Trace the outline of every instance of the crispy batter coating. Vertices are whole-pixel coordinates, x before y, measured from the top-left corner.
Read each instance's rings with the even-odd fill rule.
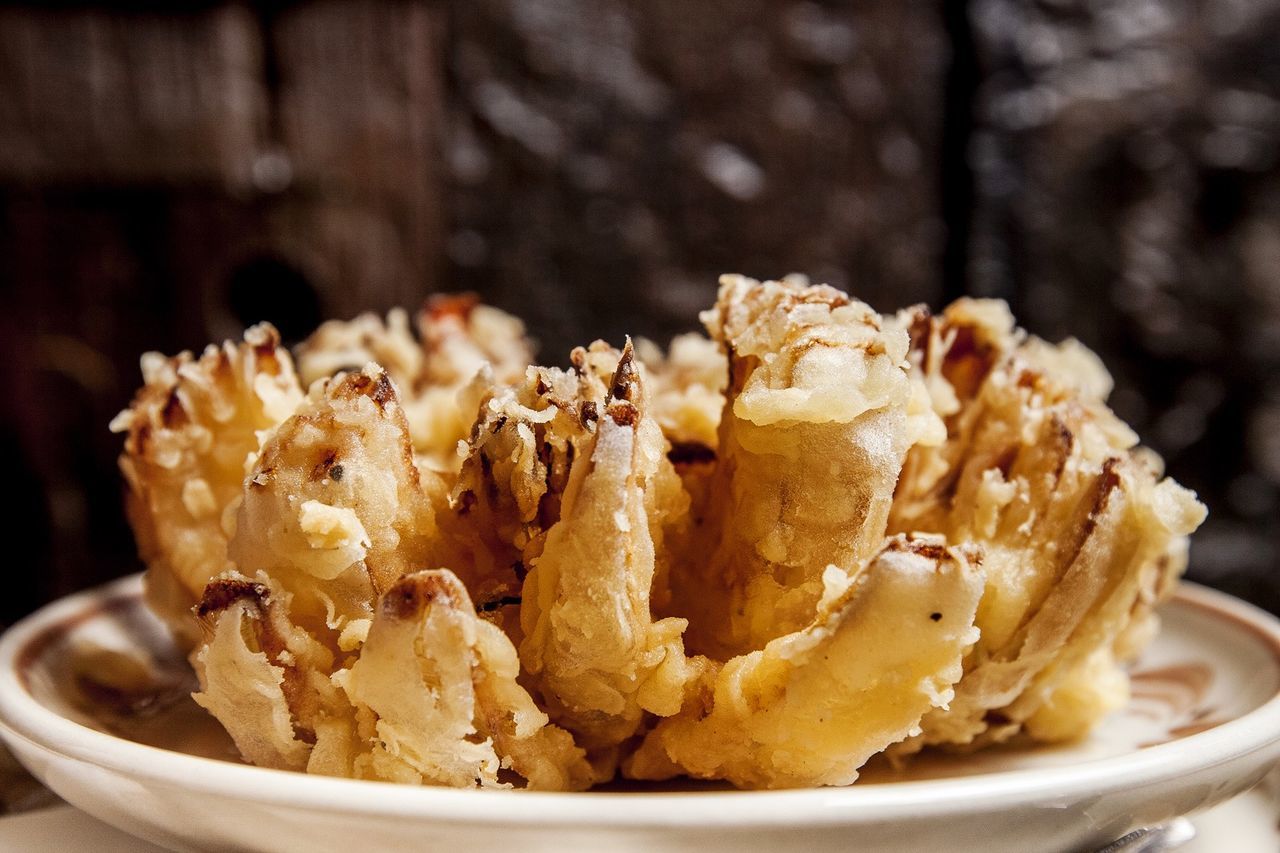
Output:
[[[702,666],[685,658],[681,635],[688,622],[677,618],[653,619],[649,602],[656,572],[655,534],[661,538],[661,523],[652,515],[666,511],[650,492],[660,492],[666,479],[669,501],[683,497],[665,454],[666,443],[656,422],[646,414],[642,381],[629,343],[620,357],[592,437],[573,462],[556,521],[525,582],[521,616],[524,639],[520,647],[522,663],[545,700],[553,719],[573,731],[582,745],[593,751],[608,750],[637,732],[646,711],[663,717],[679,710],[688,683]]]
[[[725,276],[701,334],[619,350],[599,341],[571,352],[569,369],[535,366],[520,321],[461,296],[435,298],[420,314],[415,334],[404,311],[323,325],[298,351],[305,395],[274,330],[264,325],[199,357],[144,356],[144,387],[111,427],[127,434],[121,462],[140,550],[148,565],[148,600],[190,647],[201,688],[195,699],[226,727],[246,760],[263,766],[416,784],[580,790],[623,773],[638,780],[688,775],[751,787],[849,784],[868,757],[885,750],[898,761],[929,745],[965,751],[1017,737],[1048,742],[1078,737],[1128,696],[1124,666],[1153,636],[1156,606],[1175,586],[1204,508],[1104,405],[1111,380],[1095,356],[1074,340],[1053,346],[1017,330],[1003,302],[961,299],[937,317],[918,307],[887,318],[831,287]]]
[[[263,573],[253,580],[230,571],[209,583],[195,612],[205,632],[205,641],[192,658],[202,689],[193,697],[225,726],[245,759],[260,766],[299,770],[307,769],[319,725],[351,711],[328,677],[335,658],[327,648],[289,619],[289,595]]]
[[[518,665],[515,649],[498,628],[478,618],[462,584],[447,570],[424,570],[403,576],[380,599],[359,656],[340,666],[326,647],[289,619],[290,596],[263,573],[254,581],[231,572],[210,584],[198,610],[208,638],[194,658],[202,689],[194,698],[224,725],[246,759],[261,766],[359,778],[459,786],[509,787],[513,783],[499,774],[515,774],[527,788],[577,791],[596,781],[584,754],[568,733],[552,725],[517,681]]]
[[[637,340],[636,352],[648,381],[649,411],[670,443],[667,456],[690,499],[685,527],[689,533],[703,528],[711,503],[711,482],[716,469],[719,425],[725,402],[725,390],[728,379],[728,365],[725,354],[718,343],[700,334],[690,333],[674,337],[666,354],[651,341]],[[661,576],[656,584],[653,602],[657,611],[666,612],[671,605],[669,585]],[[687,551],[688,543],[677,540],[674,544],[679,551]]]
[[[1185,538],[1204,518],[1205,510],[1188,491],[1161,476],[1158,458],[1136,447],[1136,437],[1102,403],[1111,381],[1095,357],[1074,341],[1055,347],[1016,331],[1003,303],[961,300],[936,319],[917,309],[911,319],[914,361],[948,426],[947,442],[935,447],[916,446],[909,455],[893,509],[892,530],[941,532],[950,541],[978,542],[986,553],[987,587],[977,618],[983,636],[966,661],[966,672],[950,708],[926,716],[921,737],[906,749],[926,744],[976,745],[1005,740],[1025,728],[1037,739],[1067,739],[1084,733],[1099,717],[1126,699],[1127,680],[1117,668],[1113,651],[1133,622],[1148,619],[1151,607],[1185,565]]]
[[[349,321],[331,320],[325,322],[297,347],[297,369],[303,384],[308,387],[320,380],[327,379],[337,374],[359,372],[370,361],[379,364],[405,393],[414,394],[425,369],[426,354],[410,327],[408,312],[398,308],[390,311],[385,321],[374,313],[364,313]]]
[[[467,437],[475,413],[458,396],[481,369],[487,367],[498,383],[517,382],[533,358],[533,347],[520,320],[495,308],[483,305],[471,294],[431,296],[417,317],[418,338],[411,332],[407,313],[399,309],[391,310],[385,323],[374,314],[364,314],[351,321],[327,321],[298,348],[299,372],[307,385],[341,371],[355,372],[371,361],[383,366],[399,389],[415,447],[423,462],[438,471],[452,472],[457,468],[456,444]]]
[[[524,778],[531,789],[579,790],[595,781],[589,764],[568,733],[551,724],[516,680],[518,665],[514,648],[498,628],[478,618],[463,585],[450,571],[419,571],[401,578],[383,597],[359,659],[342,681],[360,713],[369,746],[354,758],[354,776],[457,786],[509,787],[498,775],[506,768]]]
[[[482,606],[492,602],[511,601],[498,607],[503,611],[517,603],[529,562],[540,553],[547,531],[559,517],[561,498],[568,483],[570,467],[590,437],[605,403],[606,383],[593,369],[530,368],[517,384],[500,384],[487,375],[461,468],[451,494],[451,512],[441,519],[447,535],[457,544],[459,573]],[[603,346],[595,348],[606,360],[616,362],[617,353]],[[585,349],[576,358],[585,367]]]
[[[169,359],[153,351],[142,356],[143,385],[129,407],[112,420],[111,430],[127,434],[119,464],[128,488],[126,508],[147,570],[147,603],[170,625],[181,642],[190,647],[201,636],[189,612],[210,580],[233,566],[227,557],[228,518],[240,496],[247,460],[259,450],[261,436],[289,416],[303,396],[288,352],[281,347],[277,331],[266,323],[247,329],[243,342],[208,346],[198,359],[186,351]]]
[[[982,572],[963,550],[945,547],[941,539],[892,538],[854,581],[833,566],[824,577],[827,587],[813,623],[803,630],[774,639],[761,650],[733,658],[706,679],[702,692],[679,715],[660,722],[624,767],[632,778],[661,779],[683,772],[698,778],[726,779],[741,787],[787,787],[850,784],[868,758],[914,732],[926,710],[946,706],[961,675],[961,656],[978,637],[972,622],[983,587]]]
[[[697,446],[714,451],[718,443],[718,427],[724,404],[724,394],[728,376],[728,366],[725,355],[718,343],[698,333],[688,333],[674,337],[665,353],[653,343],[643,339],[637,340],[635,350],[647,377],[651,413],[674,448],[687,448],[686,453],[692,453]]]
[[[724,276],[715,309],[702,315],[709,331],[728,353],[730,375],[706,520],[694,538],[705,547],[672,577],[674,592],[690,619],[689,647],[721,660],[763,647],[769,640],[802,628],[810,622],[823,591],[822,573],[833,564],[852,575],[876,551],[883,536],[893,490],[908,446],[907,409],[912,391],[906,368],[908,337],[902,329],[884,324],[876,311],[836,290],[792,280],[762,283],[737,276]]]
[[[370,617],[372,602],[406,572],[422,567],[432,555],[432,542],[437,538],[433,508],[421,488],[405,418],[389,374],[371,364],[363,370],[317,384],[301,407],[269,437],[244,483],[244,493],[228,553],[235,564],[245,570],[265,570],[294,596],[293,615],[319,635],[324,624]]]

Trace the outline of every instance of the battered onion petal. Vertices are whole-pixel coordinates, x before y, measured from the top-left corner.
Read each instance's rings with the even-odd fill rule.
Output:
[[[425,352],[411,330],[408,313],[401,308],[390,310],[385,321],[374,313],[364,313],[350,320],[329,320],[320,325],[295,351],[299,375],[305,387],[340,373],[354,373],[370,362],[375,362],[385,369],[407,397],[415,393],[417,384],[424,371]]]
[[[305,404],[268,439],[248,476],[229,553],[238,567],[265,571],[293,594],[291,616],[319,635],[345,620],[369,618],[375,598],[405,573],[428,563],[437,531],[432,508],[421,487],[404,416],[395,387],[387,373],[372,364],[359,373],[343,374],[314,386]]]
[[[307,769],[318,724],[351,711],[342,696],[328,680],[335,659],[329,650],[288,618],[288,595],[263,574],[252,580],[232,571],[210,582],[196,610],[206,641],[191,657],[202,688],[192,697],[224,726],[245,759],[259,766],[299,770]]]
[[[974,554],[946,546],[940,538],[891,538],[855,581],[833,566],[826,574],[827,591],[813,623],[801,631],[771,640],[762,650],[734,658],[705,678],[703,693],[676,716],[660,722],[623,767],[632,779],[661,779],[684,773],[698,778],[724,779],[742,787],[784,787],[851,784],[868,758],[914,732],[928,709],[945,706],[960,675],[962,654],[978,637],[972,622],[984,582]]]
[[[181,643],[192,646],[201,636],[189,613],[211,579],[232,567],[227,556],[226,518],[241,493],[247,459],[259,449],[259,436],[289,416],[303,397],[288,352],[279,346],[279,335],[269,324],[248,328],[241,343],[207,347],[198,360],[187,351],[169,359],[152,351],[141,358],[144,383],[129,407],[111,422],[112,431],[128,433],[119,463],[128,487],[126,507],[142,558],[147,563],[146,593],[149,606],[167,621]]]
[[[575,733],[579,743],[595,753],[616,746],[637,732],[645,711],[664,716],[678,711],[687,685],[701,667],[685,658],[681,636],[687,622],[679,618],[653,619],[650,604],[656,562],[653,513],[662,511],[648,491],[661,489],[664,478],[678,490],[678,483],[665,456],[666,444],[659,427],[646,413],[643,389],[629,342],[620,359],[592,439],[573,463],[559,516],[525,582],[521,619],[525,636],[520,648],[521,662],[540,692],[553,719]]]
[[[586,788],[593,780],[590,767],[568,733],[552,725],[515,680],[518,670],[514,648],[498,628],[478,618],[462,583],[448,570],[424,570],[404,576],[383,597],[359,658],[341,683],[358,708],[369,747],[352,761],[356,776],[464,787],[509,787],[499,774],[505,767],[520,775],[532,789],[571,790]]]
[[[480,304],[473,294],[431,296],[417,317],[418,338],[410,329],[408,314],[400,309],[391,310],[385,322],[374,314],[364,314],[350,321],[329,321],[320,326],[298,349],[299,370],[306,385],[339,372],[355,372],[370,361],[383,366],[399,388],[415,448],[423,464],[438,472],[456,473],[458,460],[454,447],[465,438],[475,412],[460,400],[460,394],[477,372],[486,367],[502,383],[517,382],[532,359],[533,349],[520,320],[495,308]]]
[[[518,383],[533,359],[533,344],[526,336],[522,321],[493,307],[480,304],[472,294],[432,296],[418,316],[418,327],[426,355],[421,382],[410,412],[419,451],[441,470],[457,471],[459,460],[456,450],[457,443],[467,438],[475,412],[459,405],[460,392],[482,367],[488,367],[497,382]]]
[[[500,383],[487,373],[462,465],[452,492],[451,511],[440,518],[446,537],[456,545],[457,555],[449,561],[483,609],[493,607],[508,627],[517,627],[514,608],[518,603],[527,561],[539,554],[546,530],[558,519],[560,500],[568,480],[571,463],[592,431],[605,397],[605,384],[592,371],[529,367],[521,381],[513,384]]]
[[[728,352],[730,380],[719,431],[717,469],[710,483],[708,516],[694,538],[701,545],[671,578],[676,599],[690,618],[689,647],[720,659],[759,648],[771,639],[801,629],[811,621],[823,591],[822,574],[829,564],[854,573],[880,546],[899,469],[909,444],[907,412],[912,390],[906,370],[907,334],[896,326],[885,326],[876,311],[827,286],[808,286],[797,280],[758,282],[738,276],[724,276],[715,309],[702,315],[710,333]]]
[[[685,552],[691,544],[681,538],[681,533],[694,533],[703,527],[711,502],[711,481],[716,468],[719,424],[725,405],[725,387],[728,376],[727,359],[719,344],[701,334],[689,333],[674,337],[666,353],[650,341],[637,339],[636,353],[643,366],[649,401],[648,411],[661,428],[670,445],[667,455],[689,498],[688,513],[671,544],[678,551]],[[669,584],[661,576],[655,585],[653,605],[658,612],[667,612],[672,605]]]
[[[728,372],[725,354],[715,341],[696,333],[688,333],[674,337],[665,353],[650,341],[638,339],[635,347],[637,356],[644,367],[650,401],[650,412],[674,448],[699,447],[714,451],[718,442],[717,431],[724,404],[724,393]]]
[[[1076,737],[1126,697],[1127,681],[1116,661],[1132,651],[1135,626],[1151,620],[1150,609],[1184,566],[1185,538],[1204,518],[1204,509],[1189,492],[1161,475],[1157,457],[1135,446],[1137,437],[1102,404],[1111,381],[1095,358],[1073,342],[1054,347],[1016,331],[1003,303],[961,300],[936,319],[919,310],[912,321],[914,366],[930,389],[939,413],[947,416],[948,438],[941,446],[911,449],[889,522],[892,530],[938,532],[952,541],[978,542],[986,554],[987,588],[976,619],[983,636],[970,655],[950,709],[933,711],[922,723],[923,735],[896,750],[907,753],[927,743],[972,746],[1007,739],[1025,728],[1040,740]]]

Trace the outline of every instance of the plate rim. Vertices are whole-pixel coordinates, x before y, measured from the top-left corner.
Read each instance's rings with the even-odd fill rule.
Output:
[[[847,787],[746,791],[647,792],[552,792],[459,789],[318,776],[223,761],[142,744],[84,726],[39,703],[18,670],[59,633],[102,610],[114,600],[142,597],[141,572],[56,600],[11,626],[0,638],[0,735],[7,741],[18,739],[45,752],[171,788],[289,808],[323,809],[334,814],[425,819],[456,825],[481,821],[491,826],[606,826],[635,829],[689,827],[777,827],[802,821],[826,825],[1036,807],[1152,785],[1263,753],[1280,759],[1280,690],[1251,712],[1207,730],[1133,752],[1047,768],[1025,768],[951,778],[851,785]],[[1269,650],[1280,674],[1280,620],[1259,608],[1216,590],[1183,580],[1172,600],[1243,628]]]

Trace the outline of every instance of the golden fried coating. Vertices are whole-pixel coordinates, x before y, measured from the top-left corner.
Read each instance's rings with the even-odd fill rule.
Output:
[[[520,320],[497,309],[480,304],[473,294],[432,296],[417,317],[418,339],[409,328],[408,316],[402,309],[391,310],[385,323],[374,314],[364,314],[351,321],[328,321],[298,347],[299,371],[306,385],[341,371],[355,372],[371,361],[383,366],[398,388],[416,450],[423,462],[435,470],[451,472],[457,469],[456,444],[467,437],[475,412],[458,398],[460,393],[482,368],[487,367],[496,381],[504,383],[517,382],[532,361],[533,349]]]
[[[623,768],[634,779],[660,779],[683,773],[699,778],[726,779],[741,787],[788,787],[850,784],[868,758],[912,733],[928,709],[945,707],[961,674],[961,657],[978,636],[972,622],[983,587],[982,572],[962,549],[946,548],[941,539],[891,538],[854,581],[834,566],[823,577],[826,588],[814,622],[803,630],[774,639],[761,650],[733,658],[705,680],[704,689],[679,715],[660,722]]]
[[[258,451],[261,436],[289,416],[303,397],[290,358],[273,327],[264,323],[246,330],[243,343],[208,347],[197,360],[187,351],[169,359],[153,351],[142,356],[143,385],[129,407],[112,420],[111,430],[127,434],[119,464],[128,488],[126,509],[147,571],[147,600],[154,611],[164,618],[184,645],[193,645],[201,635],[189,613],[210,580],[233,566],[227,557],[228,518],[240,496],[247,460]]]
[[[534,366],[521,322],[465,296],[435,297],[420,314],[415,332],[405,311],[323,325],[298,351],[305,395],[274,329],[250,328],[242,344],[143,360],[145,386],[111,427],[128,434],[120,464],[129,486],[129,512],[148,571],[148,600],[190,647],[201,688],[195,699],[226,727],[245,759],[263,766],[415,784],[581,791],[617,774],[653,781],[683,775],[754,787],[849,784],[876,752],[901,761],[927,745],[966,751],[1013,738],[1053,742],[1078,737],[1128,696],[1124,666],[1154,635],[1156,606],[1175,587],[1204,509],[1104,404],[1111,380],[1095,355],[1073,340],[1053,346],[1017,330],[1004,302],[961,299],[937,317],[918,307],[888,318],[828,286],[725,276],[701,334],[619,350],[599,341],[571,352],[569,369]]]
[[[520,382],[508,385],[491,381],[481,397],[462,466],[452,491],[452,511],[440,519],[445,532],[461,551],[453,564],[483,608],[493,604],[504,610],[517,604],[529,560],[539,554],[547,531],[559,517],[560,500],[568,482],[571,463],[591,434],[605,398],[605,384],[593,370],[568,370],[529,367]],[[577,359],[585,364],[585,351]]]
[[[690,499],[685,527],[690,533],[701,528],[709,511],[711,483],[716,467],[719,423],[725,404],[725,389],[728,378],[728,362],[718,343],[700,334],[689,333],[674,337],[666,353],[650,341],[639,339],[635,348],[647,380],[648,410],[671,444],[667,454]],[[670,606],[669,585],[661,575],[655,585],[654,607],[663,612]],[[684,551],[688,543],[676,542],[678,550]]]
[[[288,614],[289,595],[262,573],[254,580],[230,571],[209,583],[196,612],[205,632],[205,641],[192,658],[202,689],[192,697],[222,723],[245,759],[260,766],[299,770],[307,769],[318,726],[351,710],[328,677],[335,659],[328,649],[291,621]]]
[[[304,386],[309,387],[315,382],[338,374],[359,372],[366,364],[373,362],[382,367],[405,393],[413,394],[424,371],[425,353],[410,327],[408,313],[398,308],[390,311],[384,321],[374,313],[364,313],[349,321],[329,320],[317,328],[296,350],[298,373]]]
[[[573,462],[589,450],[621,353],[600,341],[570,353],[572,370],[541,367],[527,369],[522,381],[508,385],[490,383],[480,394],[476,420],[465,448],[465,458],[453,489],[451,512],[440,515],[444,536],[454,548],[449,560],[485,611],[492,612],[516,643],[520,636],[517,611],[521,587],[529,565],[540,555],[549,529],[558,521]],[[653,488],[646,492],[655,539],[660,543],[669,531],[685,527],[686,498],[671,466],[662,466]],[[665,550],[658,566],[659,577],[665,577]],[[655,590],[660,599],[666,594],[665,587]]]
[[[724,276],[716,307],[702,316],[713,338],[722,343],[729,356],[730,381],[719,431],[717,468],[711,482],[707,518],[695,537],[706,551],[688,559],[672,580],[674,595],[690,619],[689,647],[721,660],[760,648],[771,639],[800,629],[810,623],[823,590],[822,573],[832,564],[849,573],[857,571],[880,545],[899,468],[910,442],[906,415],[912,391],[906,368],[908,336],[902,329],[884,324],[876,311],[836,290],[792,280],[762,283],[736,276]]]
[[[244,483],[244,492],[228,554],[242,570],[264,570],[293,595],[292,616],[320,636],[324,627],[371,616],[372,602],[403,575],[428,563],[437,534],[433,508],[421,488],[405,417],[388,373],[371,364],[362,371],[342,375],[315,385],[305,403],[269,437]]]
[[[524,639],[520,647],[521,661],[544,698],[553,719],[575,733],[580,744],[592,751],[608,750],[637,732],[645,711],[662,717],[677,712],[687,685],[701,665],[686,660],[681,637],[687,620],[670,618],[654,621],[649,607],[656,566],[655,533],[661,538],[661,524],[652,517],[683,496],[666,456],[666,443],[656,422],[646,414],[642,384],[629,342],[619,360],[592,437],[572,464],[558,517],[525,582],[521,616]],[[647,493],[662,490],[664,478],[669,491],[665,499]]]
[[[724,394],[728,376],[728,364],[724,353],[715,341],[696,333],[686,333],[673,338],[666,353],[650,341],[637,340],[636,353],[645,371],[651,413],[674,448],[686,447],[685,453],[697,452],[694,448],[704,448],[714,451],[718,442],[717,432],[724,403]]]
[[[478,618],[462,584],[450,572],[425,570],[403,576],[382,597],[354,665],[341,666],[325,646],[289,619],[290,596],[263,573],[254,581],[231,572],[209,584],[198,611],[208,636],[194,659],[202,690],[194,698],[223,724],[247,761],[263,766],[350,777],[460,786],[511,787],[499,774],[513,772],[531,789],[580,790],[595,781],[584,754],[568,733],[552,725],[516,680],[519,669],[515,650],[498,628]]]
[[[911,320],[914,361],[948,426],[947,442],[937,447],[915,446],[907,461],[893,507],[891,530],[940,532],[953,542],[977,542],[986,553],[987,587],[976,620],[983,636],[969,657],[952,707],[929,714],[914,748],[926,743],[967,745],[1005,740],[1025,727],[1040,739],[1064,739],[1082,734],[1104,713],[1125,699],[1126,680],[1115,665],[1112,649],[1135,619],[1146,619],[1157,595],[1184,566],[1171,564],[1185,548],[1185,538],[1204,518],[1204,509],[1188,491],[1161,476],[1155,455],[1135,448],[1136,436],[1102,404],[1111,382],[1094,356],[1074,341],[1055,347],[1017,332],[1003,303],[961,300],[936,319],[918,309]],[[1107,689],[1081,692],[1082,675]]]
[[[552,725],[516,680],[518,666],[514,649],[500,629],[478,618],[462,583],[449,571],[422,571],[404,576],[383,597],[359,659],[341,681],[359,710],[369,746],[353,759],[354,776],[456,786],[509,787],[498,775],[506,768],[525,779],[529,788],[576,791],[595,781],[583,754],[568,733]]]

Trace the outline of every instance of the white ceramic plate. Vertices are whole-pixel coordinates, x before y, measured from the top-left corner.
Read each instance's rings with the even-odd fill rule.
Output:
[[[568,794],[440,789],[316,777],[239,764],[224,734],[188,698],[191,674],[141,602],[138,576],[56,602],[10,629],[0,642],[0,733],[19,759],[50,788],[88,813],[141,837],[180,850],[340,851],[394,849],[451,850],[796,850],[1063,851],[1091,849],[1129,830],[1218,803],[1253,785],[1280,757],[1280,621],[1220,593],[1189,585],[1163,610],[1164,631],[1135,667],[1134,700],[1081,743],[1055,748],[1008,748],[968,757],[925,755],[903,773],[874,765],[850,788],[745,793],[695,785]]]

